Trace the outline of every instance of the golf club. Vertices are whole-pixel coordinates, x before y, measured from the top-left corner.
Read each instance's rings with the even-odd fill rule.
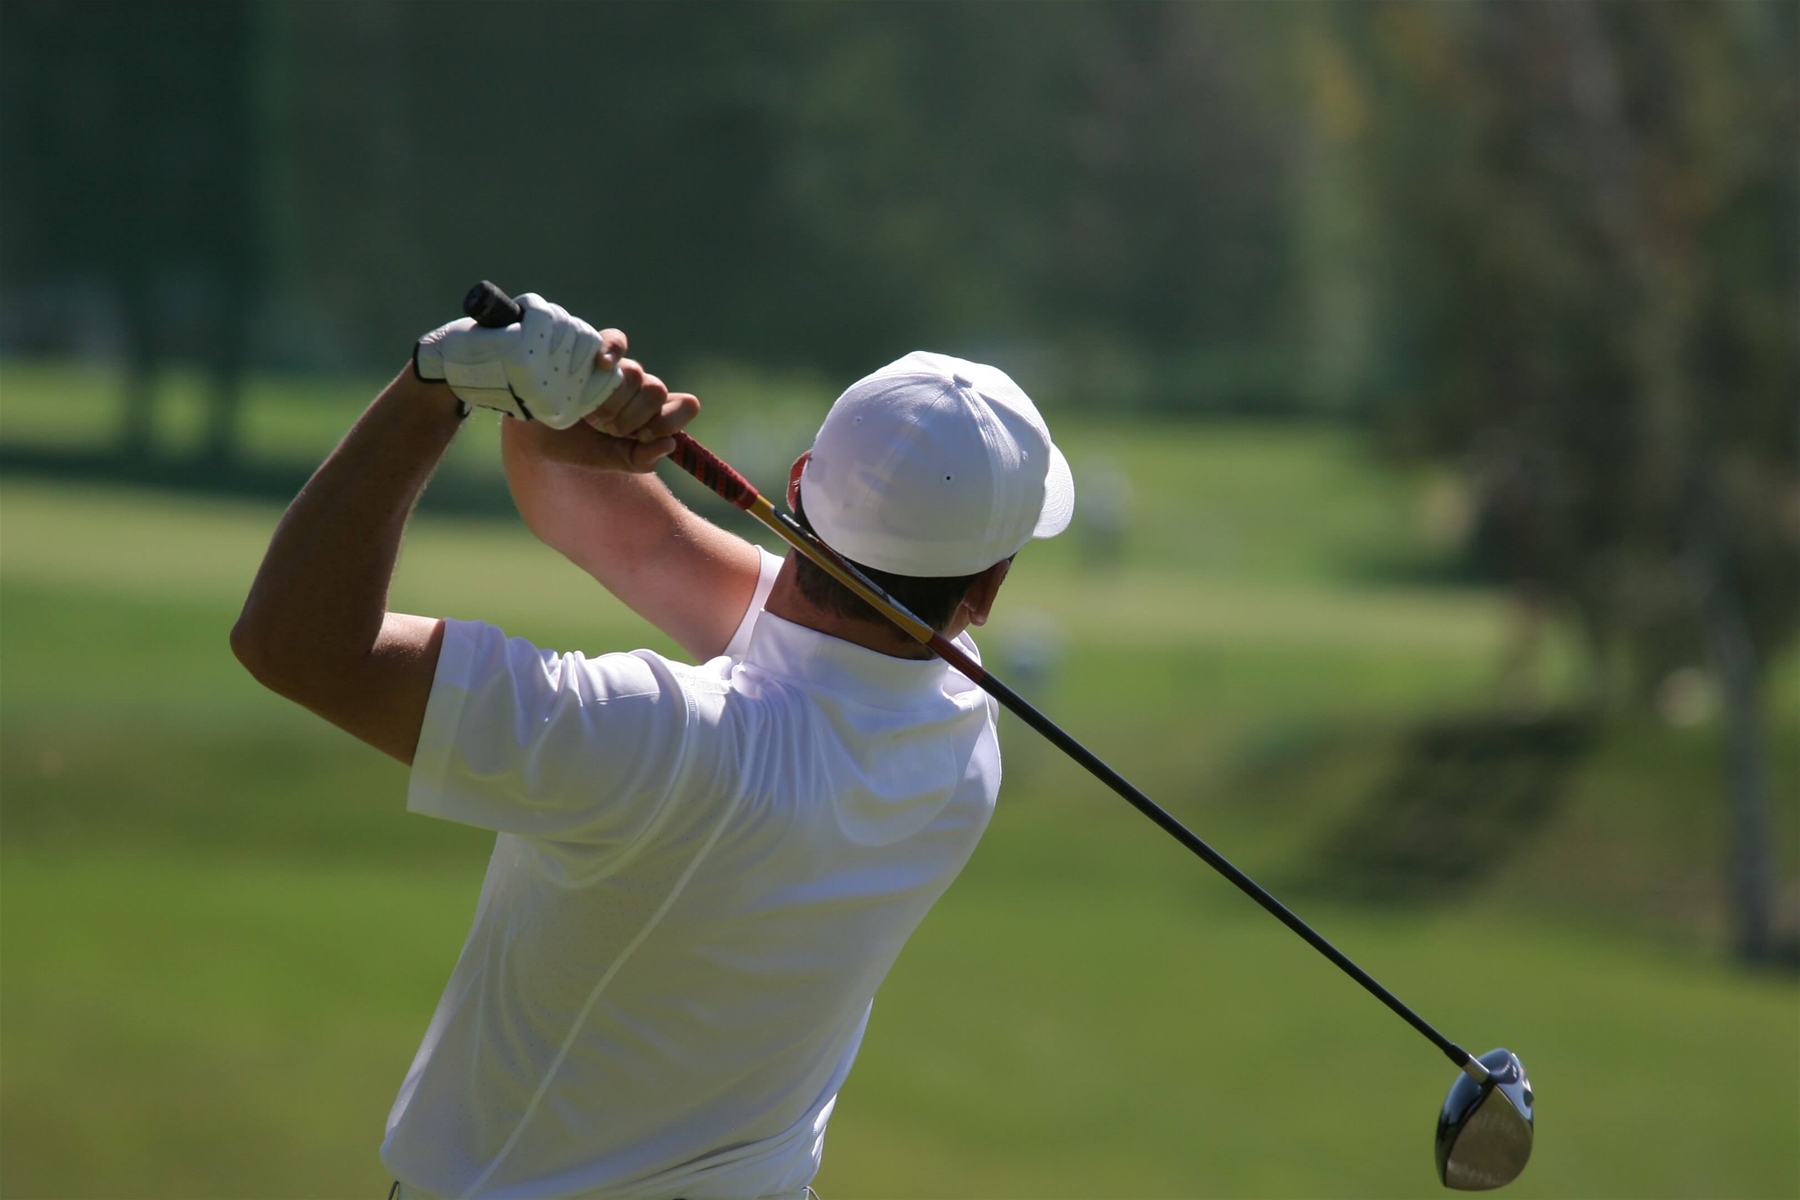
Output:
[[[672,460],[722,499],[749,514],[1040,733],[1288,927],[1439,1048],[1463,1072],[1450,1089],[1439,1116],[1435,1147],[1439,1176],[1446,1187],[1462,1190],[1485,1190],[1506,1185],[1525,1169],[1534,1137],[1533,1092],[1521,1061],[1507,1049],[1496,1049],[1477,1058],[1450,1041],[1274,897],[1080,743],[938,633],[890,597],[786,513],[778,511],[744,477],[684,432],[677,432]],[[466,314],[483,326],[501,328],[523,319],[521,306],[495,285],[485,280],[471,288],[462,305]]]

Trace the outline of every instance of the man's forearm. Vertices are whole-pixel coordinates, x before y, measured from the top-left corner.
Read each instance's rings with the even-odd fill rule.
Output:
[[[419,382],[409,368],[384,390],[292,502],[277,529],[231,638],[234,651],[262,682],[393,753],[393,732],[353,727],[367,708],[415,704],[422,716],[436,654],[435,622],[389,617],[386,606],[388,588],[410,510],[460,427],[458,402],[446,386]],[[398,667],[369,676],[368,661],[379,652],[398,659]],[[403,727],[408,713],[397,714]]]
[[[597,436],[582,428],[559,432],[508,421],[502,427],[507,478],[520,513],[537,536],[586,571],[611,592],[701,660],[720,653],[742,617],[756,585],[761,560],[752,545],[690,511],[655,475],[596,470],[587,464],[582,446]]]

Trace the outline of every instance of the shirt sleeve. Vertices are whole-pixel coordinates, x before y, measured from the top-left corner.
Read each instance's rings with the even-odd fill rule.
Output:
[[[737,629],[724,650],[724,656],[734,661],[741,661],[747,654],[752,633],[757,619],[763,610],[783,562],[783,558],[759,547],[760,562],[759,577],[755,592]]]
[[[407,798],[408,811],[524,836],[602,844],[629,844],[653,826],[677,784],[695,709],[675,666],[650,650],[589,659],[578,653],[556,654],[480,622],[447,621],[441,653],[415,754]]]

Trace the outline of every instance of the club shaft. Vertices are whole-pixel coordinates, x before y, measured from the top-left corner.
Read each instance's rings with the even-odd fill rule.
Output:
[[[1276,898],[1103,761],[1012,690],[990,675],[978,682],[990,695],[1082,766],[1302,938],[1433,1043],[1460,1068],[1471,1058]]]
[[[740,474],[684,432],[677,434],[672,460],[722,498],[745,511],[822,568],[911,637],[925,645],[1091,773],[1322,954],[1434,1044],[1457,1066],[1468,1071],[1473,1057],[1444,1036],[1257,883],[1069,734],[891,597],[787,514],[778,511]],[[502,326],[521,319],[521,308],[499,288],[485,280],[473,288],[463,302],[466,313],[483,325]]]

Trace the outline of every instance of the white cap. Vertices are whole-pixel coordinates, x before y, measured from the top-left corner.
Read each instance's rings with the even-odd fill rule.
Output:
[[[971,575],[1015,554],[1031,539],[1052,537],[1066,529],[1073,515],[1074,489],[1069,467],[1028,395],[1000,369],[945,355],[917,350],[851,385],[836,401],[823,422],[802,475],[802,501],[807,518],[822,540],[852,561],[882,571],[918,577]]]

